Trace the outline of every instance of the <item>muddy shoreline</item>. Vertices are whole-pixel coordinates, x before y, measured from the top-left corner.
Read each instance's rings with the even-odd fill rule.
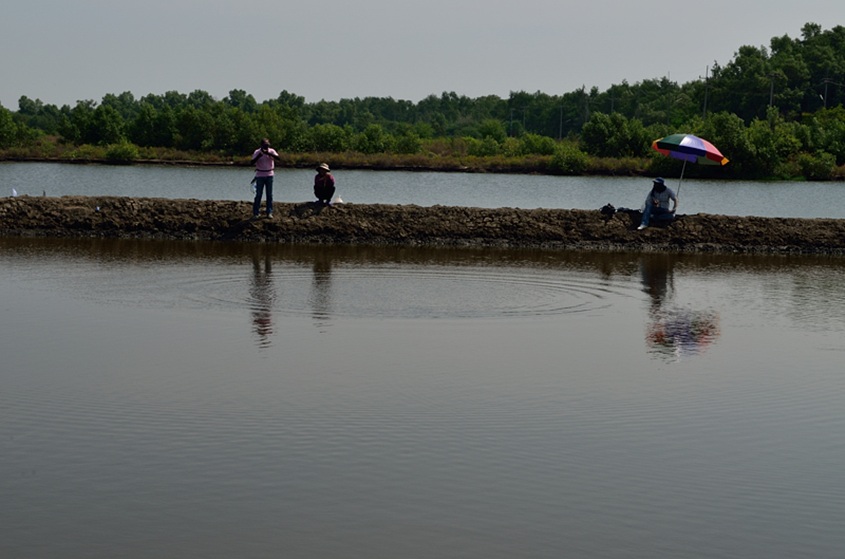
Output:
[[[845,255],[845,220],[745,217],[704,214],[680,215],[670,226],[637,231],[640,213],[628,210],[605,214],[598,210],[528,209],[366,204],[343,204],[325,208],[310,202],[276,204],[273,218],[252,219],[250,202],[118,197],[39,197],[21,196],[0,199],[0,235],[8,237],[163,239],[310,244],[532,248],[603,251],[701,253],[796,254]]]

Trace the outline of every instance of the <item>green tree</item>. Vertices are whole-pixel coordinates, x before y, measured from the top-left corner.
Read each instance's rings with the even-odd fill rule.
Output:
[[[480,122],[478,129],[479,137],[484,138],[489,137],[499,143],[503,142],[507,137],[507,132],[504,125],[500,120],[488,118]]]
[[[808,149],[828,153],[834,156],[837,165],[845,165],[845,108],[840,106],[835,108],[822,110],[813,115],[808,126],[811,139]]]
[[[63,118],[61,111],[54,105],[42,103],[40,99],[32,100],[25,96],[21,96],[19,100],[17,114],[14,115],[17,121],[30,128],[39,130],[47,134],[57,134]]]
[[[180,110],[176,114],[176,125],[178,132],[176,138],[176,147],[186,150],[209,150],[214,144],[214,123],[209,113],[190,105]]]
[[[636,119],[630,120],[620,113],[614,113],[610,115],[597,112],[592,114],[588,123],[583,126],[581,141],[583,149],[590,154],[603,157],[621,157],[640,156],[644,155],[652,139],[641,122]]]
[[[356,150],[362,153],[369,154],[389,152],[393,142],[393,138],[386,132],[381,125],[373,124],[366,127],[364,131],[355,136],[353,145]]]
[[[751,168],[761,176],[773,176],[777,174],[780,166],[788,162],[791,157],[796,156],[800,151],[801,146],[800,142],[792,132],[791,127],[786,125],[776,109],[772,107],[767,112],[766,120],[756,119],[749,125],[747,133],[753,156]]]
[[[261,136],[258,125],[254,117],[254,113],[250,113],[240,110],[232,110],[230,114],[231,121],[234,128],[234,133],[232,149],[235,153],[251,153],[255,148],[257,140]]]
[[[17,137],[17,126],[11,112],[0,104],[0,148],[7,148],[11,147],[15,144]]]
[[[270,139],[275,145],[281,146],[281,140],[285,134],[285,127],[282,116],[278,111],[273,109],[270,104],[265,103],[259,106],[258,112],[253,115],[252,119],[255,125],[257,133],[251,144],[253,147],[257,146],[260,139],[265,137]]]
[[[583,152],[572,142],[565,141],[558,144],[550,164],[551,170],[557,174],[568,175],[578,175],[583,173],[587,169],[589,157]]]
[[[90,131],[92,124],[95,105],[92,100],[87,100],[83,101],[79,101],[72,109],[68,109],[59,129],[60,134],[74,144],[80,144],[90,140],[91,135]]]
[[[349,145],[349,135],[347,130],[339,126],[332,124],[318,124],[310,128],[310,142],[314,150],[322,152],[330,152],[335,153],[342,152],[348,149]]]
[[[151,146],[172,147],[172,133],[166,142],[161,135],[161,131],[159,117],[159,111],[151,104],[143,100],[139,105],[135,119],[130,123],[128,135],[130,140],[137,145],[147,147]]]
[[[556,147],[555,141],[551,137],[528,133],[520,137],[521,149],[521,155],[550,155],[554,154]]]
[[[422,140],[419,135],[411,130],[409,130],[397,137],[396,136],[395,149],[396,153],[407,154],[415,154],[420,152],[422,148]]]
[[[754,151],[747,134],[747,129],[743,120],[735,114],[723,111],[708,116],[707,120],[703,124],[699,135],[708,139],[730,160],[730,165],[724,168],[724,174],[731,174],[735,176],[740,176],[753,167]]]
[[[733,112],[746,122],[765,116],[765,110],[774,94],[775,85],[780,85],[781,75],[773,71],[768,62],[768,51],[763,47],[741,46],[734,60],[723,67],[715,64],[713,70],[711,104],[713,110]]]
[[[818,152],[814,154],[803,153],[798,156],[797,161],[801,176],[805,177],[809,180],[824,181],[832,179],[835,173],[836,163],[835,157],[831,154],[824,152]]]
[[[494,156],[500,154],[500,145],[494,138],[487,136],[481,140],[477,138],[467,136],[462,139],[466,144],[466,150],[469,155],[485,157],[483,156]]]
[[[257,112],[258,104],[252,95],[243,90],[235,89],[229,92],[228,97],[223,100],[224,103],[230,107],[240,110],[247,113],[252,113]]]
[[[101,101],[100,106],[107,106],[113,108],[120,116],[125,123],[131,122],[135,118],[139,106],[132,93],[127,91],[116,96],[112,94],[105,95]]]
[[[100,105],[93,112],[88,133],[84,139],[85,143],[102,145],[117,144],[125,141],[125,124],[123,119],[119,112],[115,108],[110,105]]]

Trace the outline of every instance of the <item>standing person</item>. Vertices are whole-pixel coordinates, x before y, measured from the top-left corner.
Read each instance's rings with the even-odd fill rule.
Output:
[[[253,204],[253,218],[259,217],[262,197],[266,188],[266,214],[268,218],[273,218],[273,186],[275,162],[280,162],[279,153],[270,146],[270,142],[268,138],[263,138],[260,146],[253,154],[251,162],[255,167],[255,196]]]
[[[666,186],[663,178],[658,177],[654,179],[652,189],[646,199],[641,224],[637,230],[645,229],[651,220],[656,220],[666,222],[670,221],[674,219],[678,204],[677,196],[671,189]],[[672,202],[672,206],[670,210],[670,199]]]
[[[321,163],[316,169],[317,173],[314,180],[314,194],[319,202],[326,206],[329,205],[332,198],[336,190],[334,177],[331,174],[329,166],[325,163]]]

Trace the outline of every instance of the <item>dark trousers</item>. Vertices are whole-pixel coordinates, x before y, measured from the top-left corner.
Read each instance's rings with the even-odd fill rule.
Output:
[[[315,195],[319,201],[326,203],[330,202],[335,192],[336,188],[335,186],[328,184],[317,184],[314,188]]]
[[[256,177],[255,188],[255,197],[253,205],[253,215],[257,216],[260,210],[262,197],[266,187],[266,210],[268,214],[273,212],[273,176],[268,177]]]
[[[650,221],[658,221],[664,223],[668,222],[674,219],[674,213],[667,209],[654,206],[650,204],[646,204],[643,214],[641,225],[649,226]]]

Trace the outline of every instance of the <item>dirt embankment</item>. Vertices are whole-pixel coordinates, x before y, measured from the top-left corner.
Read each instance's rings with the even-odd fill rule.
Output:
[[[703,214],[681,215],[670,226],[636,231],[640,212],[626,211],[604,214],[598,210],[485,208],[367,204],[345,204],[323,208],[313,203],[276,204],[274,219],[252,219],[250,202],[111,197],[18,197],[0,199],[0,236],[16,236],[185,239],[254,242],[435,246],[484,246],[636,251],[830,254],[845,255],[845,220],[742,217]]]

